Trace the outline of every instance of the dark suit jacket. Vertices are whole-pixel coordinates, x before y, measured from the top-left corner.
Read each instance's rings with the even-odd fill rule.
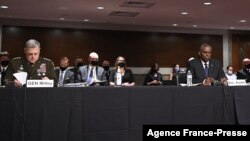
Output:
[[[73,72],[68,69],[64,70],[66,71],[64,77],[63,84],[70,83],[74,83],[74,72]],[[59,80],[60,74],[60,69],[56,69],[55,71],[57,79],[58,80]]]
[[[147,83],[155,80],[162,82],[163,81],[162,74],[158,72],[155,72],[153,71],[151,69],[145,78],[143,85],[147,85]]]
[[[1,64],[0,66],[1,80],[0,79],[2,87],[4,85],[5,85],[4,79],[6,74],[7,69],[8,67],[4,70],[6,71],[2,71],[1,68]]]
[[[202,83],[206,78],[206,77],[203,65],[200,59],[195,59],[191,61],[190,61],[188,65],[188,69],[186,70],[190,70],[192,74],[193,78],[193,83]],[[225,77],[225,74],[221,65],[217,60],[211,59],[209,60],[209,64],[208,77],[212,77],[214,79],[219,81],[221,78]]]
[[[247,81],[245,82],[250,82],[250,72],[245,68],[241,69],[238,73],[237,71],[237,79],[244,79]]]

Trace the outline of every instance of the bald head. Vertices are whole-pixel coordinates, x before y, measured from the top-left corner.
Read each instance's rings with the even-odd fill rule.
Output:
[[[200,48],[199,53],[198,53],[201,59],[205,62],[209,61],[211,58],[212,52],[212,48],[209,44],[205,43],[201,45]]]
[[[98,55],[96,52],[91,52],[89,55],[89,56],[88,60],[90,65],[92,66],[96,66],[98,63],[99,56]]]

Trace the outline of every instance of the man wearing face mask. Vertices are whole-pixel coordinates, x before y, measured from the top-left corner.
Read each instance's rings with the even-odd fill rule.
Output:
[[[229,65],[228,67],[227,65],[227,72],[225,74],[228,80],[237,80],[237,76],[233,73],[233,67]]]
[[[9,53],[6,51],[2,52],[0,52],[0,64],[1,62],[0,66],[1,80],[0,79],[2,87],[4,85],[5,85],[4,81],[3,81],[6,74],[6,71],[8,67],[9,61]]]
[[[245,82],[250,82],[250,59],[249,58],[245,58],[244,60],[243,58],[243,64],[244,68],[237,72],[237,79],[244,79],[247,81]]]
[[[147,75],[144,81],[144,85],[149,86],[155,86],[162,85],[163,77],[162,79],[162,75],[159,71],[158,73],[159,69],[159,67],[158,63],[154,63],[151,67],[151,69]]]
[[[75,62],[75,66],[69,70],[73,72],[74,72],[74,81],[75,83],[79,82],[78,79],[78,74],[79,70],[78,72],[79,68],[79,67],[83,66],[83,58],[79,56],[76,56]]]
[[[60,61],[59,68],[55,70],[56,76],[58,81],[57,85],[58,87],[62,87],[65,85],[63,84],[69,83],[73,83],[74,81],[74,72],[73,72],[68,69],[69,63],[69,58],[67,57],[61,57]]]
[[[94,52],[91,52],[89,55],[88,59],[89,63],[88,65],[82,66],[79,68],[78,79],[81,82],[85,82],[91,85],[96,85],[101,81],[106,81],[106,78],[104,73],[104,69],[102,67],[98,66],[98,62],[99,58],[98,54]]]
[[[102,64],[103,70],[104,68],[104,72],[107,82],[106,81],[105,85],[109,85],[109,77],[111,72],[110,67],[110,62],[106,60],[104,60]]]

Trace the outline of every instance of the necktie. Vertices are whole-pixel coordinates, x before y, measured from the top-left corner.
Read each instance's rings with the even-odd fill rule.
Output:
[[[89,75],[89,78],[93,78],[93,69],[92,67]]]
[[[205,65],[205,69],[204,69],[206,77],[208,77],[208,67],[207,63],[203,64]]]
[[[89,74],[89,78],[88,76],[87,82],[88,84],[92,84],[93,82],[93,68],[92,66],[90,73]]]
[[[62,87],[63,85],[63,77],[64,71],[62,71],[60,75],[58,83],[58,87]]]

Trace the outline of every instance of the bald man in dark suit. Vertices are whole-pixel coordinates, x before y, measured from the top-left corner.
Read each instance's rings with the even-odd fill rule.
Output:
[[[212,48],[209,44],[203,43],[205,44],[202,44],[198,53],[199,57],[198,59],[194,59],[189,62],[188,66],[188,70],[190,70],[193,76],[193,83],[201,83],[204,85],[211,85],[222,84],[226,84],[227,80],[225,74],[221,65],[217,60],[213,59],[211,59],[212,52]]]

